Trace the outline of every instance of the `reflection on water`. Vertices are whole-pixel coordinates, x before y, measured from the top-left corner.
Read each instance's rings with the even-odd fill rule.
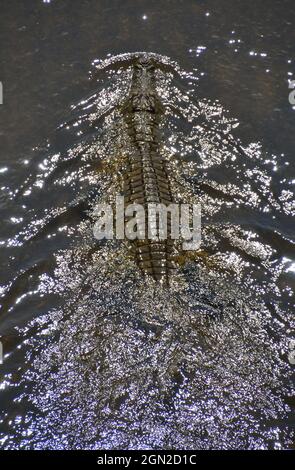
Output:
[[[293,428],[294,393],[289,345],[294,337],[293,303],[294,287],[294,240],[291,220],[295,209],[293,188],[284,156],[268,150],[259,142],[246,143],[237,137],[241,124],[225,109],[226,95],[223,102],[201,97],[202,69],[186,72],[172,59],[160,57],[169,67],[168,72],[157,71],[157,88],[166,110],[162,155],[166,159],[173,185],[181,200],[200,202],[202,207],[202,250],[189,258],[183,258],[169,290],[143,278],[125,244],[117,241],[102,243],[94,239],[92,230],[95,219],[93,210],[97,202],[111,199],[120,188],[120,173],[128,138],[119,109],[130,84],[130,53],[93,62],[93,90],[73,106],[71,116],[44,145],[37,148],[33,159],[21,161],[21,178],[5,182],[1,202],[10,218],[2,228],[1,247],[10,257],[1,287],[2,302],[1,323],[2,341],[6,354],[0,386],[3,402],[1,444],[3,448],[61,449],[65,448],[182,449],[290,448],[294,441]],[[213,37],[190,51],[200,57],[214,51]],[[241,53],[244,44],[235,31],[228,44]],[[266,51],[257,44],[249,58],[267,60]],[[209,8],[203,12],[208,20],[213,13]],[[148,22],[151,16],[146,9],[144,21]]]

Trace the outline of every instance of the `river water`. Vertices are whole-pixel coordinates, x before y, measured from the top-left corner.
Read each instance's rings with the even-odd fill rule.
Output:
[[[0,446],[6,449],[285,449],[294,447],[294,282],[295,278],[294,225],[294,131],[295,107],[289,99],[289,84],[294,72],[294,39],[295,9],[291,0],[247,2],[237,0],[163,1],[12,1],[2,6],[0,23],[1,59],[0,79],[3,85],[3,102],[0,106],[1,159],[0,164],[1,209],[0,336],[5,359],[0,366]],[[199,251],[183,260],[168,289],[142,276],[123,242],[98,242],[93,235],[95,203],[112,198],[118,189],[120,169],[128,137],[119,111],[130,86],[132,54],[137,51],[148,51],[160,62],[166,62],[167,71],[157,71],[157,89],[166,110],[162,151],[177,190],[184,201],[202,204],[202,245]],[[106,71],[98,70],[111,63]]]

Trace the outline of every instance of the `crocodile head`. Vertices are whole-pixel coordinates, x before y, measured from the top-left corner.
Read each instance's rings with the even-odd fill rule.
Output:
[[[158,99],[155,88],[155,78],[154,73],[156,66],[154,59],[146,54],[137,57],[133,65],[133,80],[132,95],[133,111],[154,111],[157,105]]]
[[[146,71],[151,71],[155,70],[155,60],[147,55],[141,55],[136,61],[134,65],[134,67],[141,71],[145,70]]]

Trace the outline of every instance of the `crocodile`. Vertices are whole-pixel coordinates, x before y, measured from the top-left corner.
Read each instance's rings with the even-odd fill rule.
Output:
[[[128,155],[127,162],[123,176],[123,193],[125,200],[125,206],[133,203],[143,205],[147,217],[148,203],[162,204],[166,207],[174,201],[166,163],[160,151],[161,138],[160,125],[164,120],[165,110],[156,89],[156,74],[157,62],[146,54],[136,58],[133,64],[132,77],[129,93],[121,108],[122,114],[128,133],[131,150]],[[132,242],[136,260],[142,271],[161,283],[169,284],[169,279],[174,266],[172,256],[175,242],[171,237],[171,215],[168,211],[167,218],[167,239],[152,240],[147,237],[147,231],[144,239],[137,239]]]

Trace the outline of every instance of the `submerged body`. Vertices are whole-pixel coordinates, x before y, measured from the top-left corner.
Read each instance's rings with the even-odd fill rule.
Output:
[[[156,91],[155,68],[154,62],[145,55],[137,60],[134,66],[130,93],[123,108],[123,113],[131,143],[131,151],[128,158],[128,162],[124,177],[124,193],[126,205],[133,203],[144,206],[147,219],[148,203],[168,205],[174,201],[165,162],[160,153],[160,134],[159,125],[164,115],[163,107]],[[137,240],[133,241],[135,255],[140,268],[155,279],[168,283],[170,274],[174,266],[172,261],[173,241],[170,236],[170,229],[171,221],[168,213],[168,235],[166,240],[149,240],[147,234],[144,240]]]

